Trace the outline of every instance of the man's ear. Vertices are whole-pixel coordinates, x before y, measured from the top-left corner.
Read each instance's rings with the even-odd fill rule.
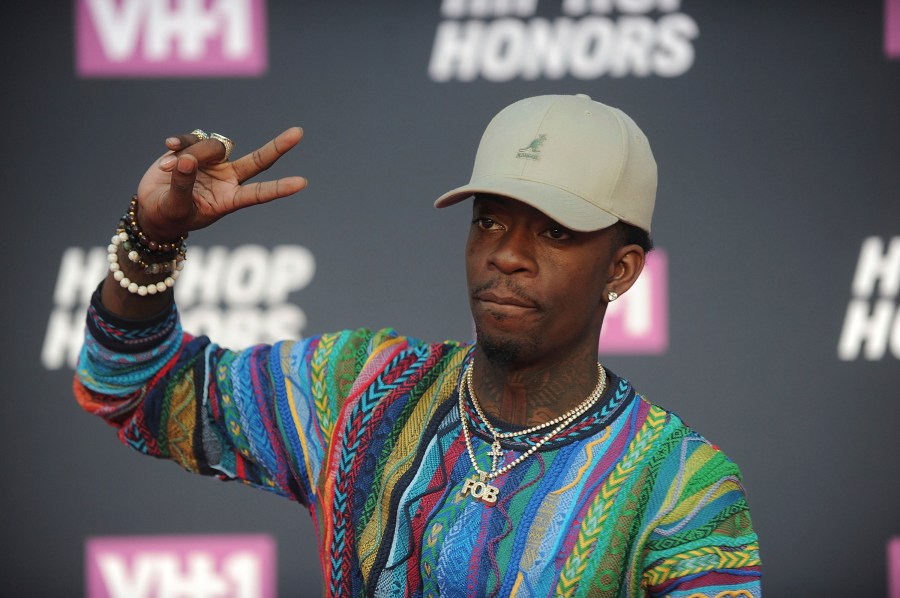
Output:
[[[622,295],[630,289],[639,276],[645,264],[646,254],[641,246],[631,243],[620,248],[614,253],[611,270],[611,275],[608,279],[604,290],[605,294],[601,300],[609,302]]]

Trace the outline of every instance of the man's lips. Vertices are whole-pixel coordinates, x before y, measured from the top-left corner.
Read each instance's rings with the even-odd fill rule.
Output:
[[[498,305],[532,309],[536,308],[535,304],[517,296],[509,294],[503,294],[492,291],[483,291],[475,294],[476,299],[483,302],[490,303]]]

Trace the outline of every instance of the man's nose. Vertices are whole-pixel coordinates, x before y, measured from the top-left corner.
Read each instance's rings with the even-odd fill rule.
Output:
[[[490,263],[499,271],[505,274],[511,274],[519,272],[527,273],[536,271],[534,239],[530,231],[519,229],[509,229],[502,235],[490,256]]]

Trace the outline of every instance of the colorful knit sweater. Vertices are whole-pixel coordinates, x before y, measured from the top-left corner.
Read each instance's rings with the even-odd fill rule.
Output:
[[[717,448],[685,426],[677,416],[647,402],[625,380],[610,373],[608,389],[600,401],[563,434],[492,482],[500,491],[494,506],[460,493],[464,483],[474,473],[462,435],[457,391],[471,348],[457,343],[426,344],[388,330],[343,332],[233,352],[182,332],[175,308],[153,320],[138,323],[120,320],[104,310],[95,296],[88,318],[88,330],[74,389],[80,405],[118,427],[119,439],[143,453],[173,460],[190,471],[238,480],[309,505],[316,527],[327,596],[596,596],[755,597],[760,596],[758,546],[737,468]],[[481,468],[489,468],[490,434],[472,413],[465,414],[475,428],[472,441]],[[506,464],[526,450],[529,444],[504,446]]]

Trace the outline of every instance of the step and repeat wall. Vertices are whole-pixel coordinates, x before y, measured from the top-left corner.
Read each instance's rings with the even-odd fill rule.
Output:
[[[481,131],[495,112],[523,96],[582,93],[625,110],[643,127],[654,149],[661,173],[653,233],[658,247],[639,286],[613,305],[600,343],[601,359],[654,401],[673,410],[740,464],[761,546],[764,590],[771,596],[885,596],[892,564],[888,547],[900,531],[900,8],[898,0],[739,2],[703,0],[386,0],[380,2],[247,0],[36,0],[3,8],[4,240],[2,435],[4,450],[2,593],[26,596],[157,596],[164,586],[174,596],[316,596],[322,593],[314,531],[305,509],[268,493],[193,475],[120,446],[111,428],[79,410],[71,394],[73,363],[82,339],[85,306],[106,268],[106,244],[147,166],[164,151],[165,137],[199,128],[230,136],[240,152],[254,149],[288,126],[302,125],[305,140],[265,176],[304,175],[310,186],[296,196],[236,214],[191,235],[188,266],[176,289],[186,328],[234,348],[350,327],[391,327],[424,340],[471,338],[462,255],[470,217],[467,205],[436,211],[431,204],[438,195],[467,181]]]

